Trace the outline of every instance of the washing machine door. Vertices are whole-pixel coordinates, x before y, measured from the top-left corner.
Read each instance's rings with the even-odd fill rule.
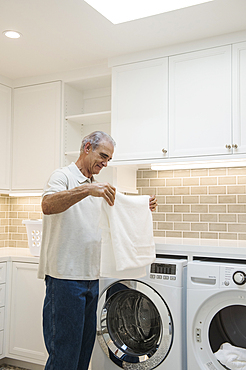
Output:
[[[105,354],[118,366],[125,369],[143,369],[147,370],[154,369],[165,359],[169,352],[173,341],[173,323],[170,311],[163,298],[152,288],[143,282],[135,280],[120,280],[109,286],[102,294],[99,300],[98,310],[97,337],[100,344]]]

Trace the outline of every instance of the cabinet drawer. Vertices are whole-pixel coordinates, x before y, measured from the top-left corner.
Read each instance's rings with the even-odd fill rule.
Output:
[[[0,307],[4,306],[5,304],[5,289],[6,285],[4,284],[0,284]]]
[[[4,307],[1,307],[0,310],[0,330],[3,330],[4,328],[4,314],[5,310]]]
[[[6,281],[6,263],[4,262],[2,263],[0,263],[0,284],[5,283]]]

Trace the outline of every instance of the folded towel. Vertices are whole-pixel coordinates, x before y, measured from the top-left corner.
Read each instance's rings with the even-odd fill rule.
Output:
[[[100,226],[102,230],[101,259],[101,267],[100,276],[105,277],[128,278],[141,277],[146,275],[146,266],[155,261],[155,245],[153,235],[152,215],[149,206],[149,196],[128,196],[117,192],[114,206],[109,206],[105,199],[102,203],[102,208]]]
[[[230,343],[223,343],[220,348],[215,354],[216,357],[219,362],[226,367],[231,370],[238,370],[238,369],[242,370],[246,370],[246,349],[244,348],[232,346]]]

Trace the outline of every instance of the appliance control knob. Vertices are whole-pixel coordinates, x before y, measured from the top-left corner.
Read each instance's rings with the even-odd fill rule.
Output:
[[[241,285],[245,284],[246,280],[246,278],[245,273],[241,271],[238,271],[234,273],[233,276],[233,280],[237,285]]]

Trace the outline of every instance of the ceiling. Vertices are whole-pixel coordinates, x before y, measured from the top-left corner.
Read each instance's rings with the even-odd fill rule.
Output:
[[[224,34],[246,30],[246,0],[217,0],[199,5],[122,24],[114,25],[95,10],[83,0],[0,0],[0,75],[12,79],[43,75],[74,70],[93,65],[104,63],[108,58],[145,50],[159,48],[171,45]],[[19,39],[8,39],[1,33],[8,28],[21,32],[23,36]]]

